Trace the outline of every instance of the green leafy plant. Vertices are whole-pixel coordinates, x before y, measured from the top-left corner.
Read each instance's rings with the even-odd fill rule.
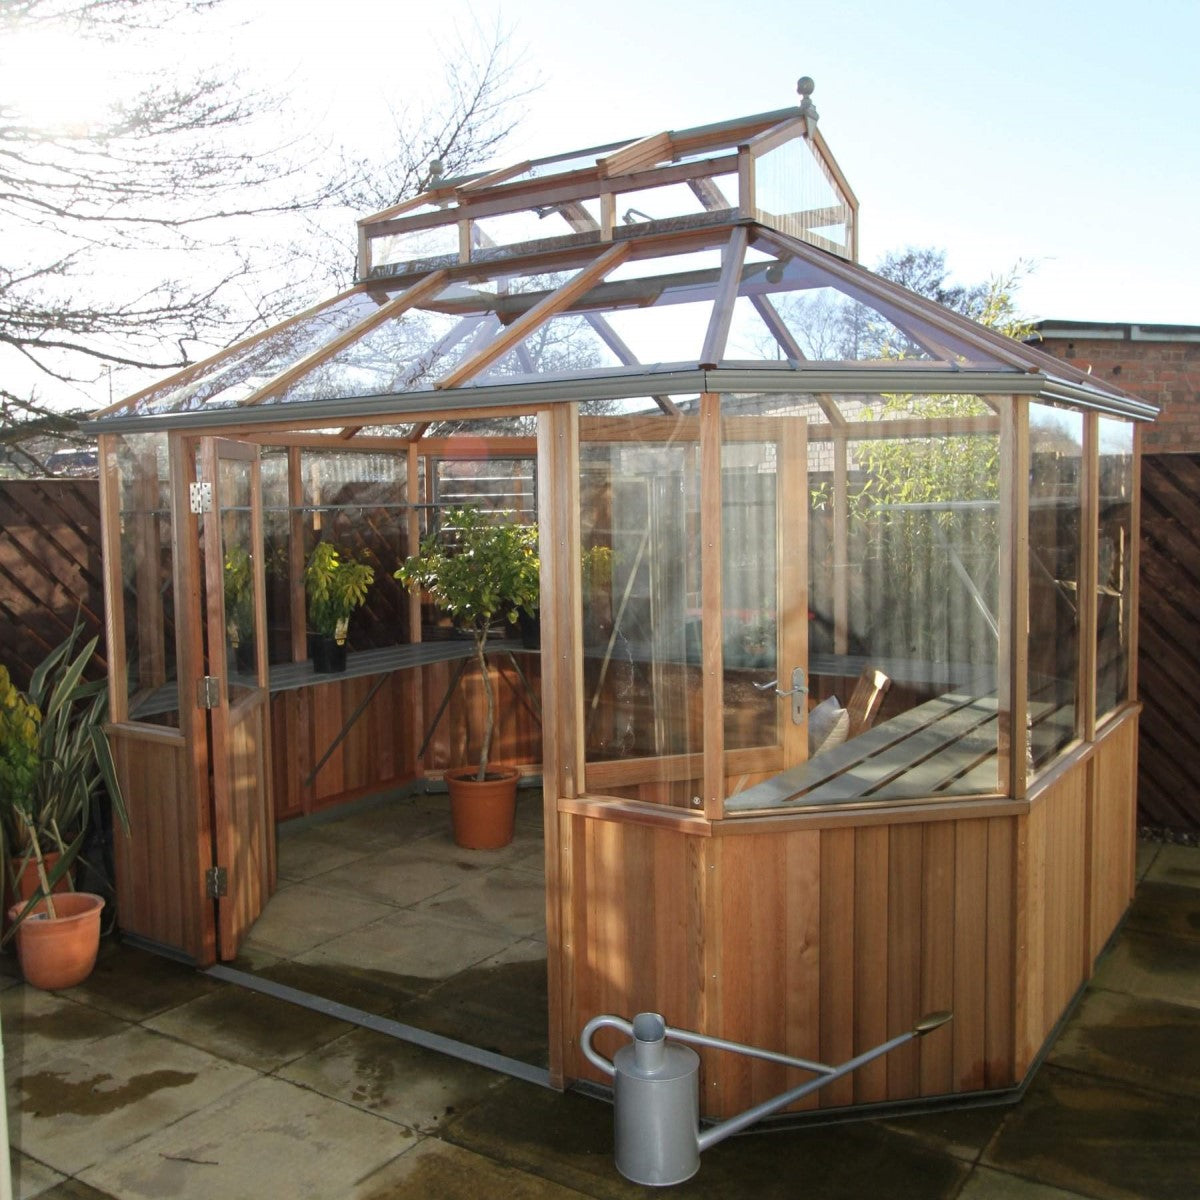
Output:
[[[253,633],[253,580],[252,563],[249,552],[241,546],[229,546],[226,552],[224,566],[224,596],[226,627],[233,645],[238,646]]]
[[[462,629],[473,637],[487,702],[486,723],[476,779],[483,781],[486,774],[495,724],[495,701],[485,648],[494,622],[498,617],[515,624],[522,610],[532,617],[539,603],[540,565],[535,527],[508,522],[498,522],[473,505],[447,509],[442,515],[440,530],[432,532],[420,543],[419,553],[408,558],[394,576],[411,591],[423,590]]]
[[[344,642],[349,619],[354,610],[364,603],[369,589],[374,580],[374,567],[342,555],[332,542],[319,541],[306,564],[304,575],[309,626],[315,633]]]
[[[107,693],[105,681],[83,682],[83,674],[96,649],[98,637],[78,646],[82,630],[78,623],[65,641],[48,655],[34,672],[26,695],[16,690],[6,669],[0,667],[0,857],[7,864],[15,893],[17,879],[30,861],[36,864],[39,886],[18,916],[7,937],[40,900],[46,899],[48,915],[55,917],[52,890],[61,879],[71,880],[70,871],[79,857],[88,830],[101,819],[101,796],[107,790],[114,816],[128,832],[128,815],[103,726],[107,716]],[[51,869],[44,858],[54,851],[61,856]]]

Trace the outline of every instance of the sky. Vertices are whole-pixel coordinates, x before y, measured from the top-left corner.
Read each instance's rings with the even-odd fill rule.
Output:
[[[1200,325],[1200,292],[1192,281],[1200,267],[1200,57],[1200,0],[1045,0],[1039,5],[982,5],[962,0],[686,0],[437,0],[292,1],[232,0],[255,17],[245,39],[261,69],[281,73],[332,120],[387,137],[387,97],[418,96],[438,83],[439,50],[453,42],[453,31],[503,22],[538,88],[522,101],[520,123],[502,162],[794,105],[797,77],[812,76],[822,132],[860,200],[860,256],[866,264],[907,245],[942,247],[957,278],[970,283],[1030,263],[1019,294],[1021,309],[1033,318]]]
[[[1030,319],[1200,325],[1200,132],[1200,0],[1042,0],[1041,5],[983,5],[970,0],[541,0],[227,0],[197,26],[171,26],[154,52],[120,41],[107,45],[105,61],[86,42],[0,47],[6,89],[56,119],[83,118],[117,87],[121,50],[135,63],[215,64],[281,98],[272,108],[282,140],[310,130],[325,146],[384,147],[395,137],[395,109],[420,110],[497,26],[507,31],[509,53],[518,59],[514,133],[492,166],[796,105],[796,78],[812,76],[821,131],[860,201],[860,259],[868,266],[909,247],[942,249],[955,280],[969,285],[1022,268],[1016,309]]]

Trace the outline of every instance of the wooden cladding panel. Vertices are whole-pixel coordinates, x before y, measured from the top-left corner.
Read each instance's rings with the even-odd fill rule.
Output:
[[[273,783],[276,819],[283,820],[334,805],[381,788],[409,783],[420,774],[417,753],[426,730],[414,727],[413,714],[419,703],[430,720],[447,693],[456,663],[391,672],[380,685],[378,676],[346,678],[331,675],[318,684],[273,695],[271,702]],[[532,765],[541,761],[541,728],[532,704],[511,663],[502,656],[493,656],[492,667],[497,699],[497,721],[491,761]],[[485,703],[481,680],[470,664],[453,692],[424,758],[423,769],[435,770],[470,761],[478,754]],[[537,661],[527,655],[521,665],[536,695],[538,686]]]
[[[719,1005],[704,1032],[837,1064],[903,1031],[929,1010],[953,1009],[956,1023],[823,1089],[797,1107],[832,1107],[1013,1085],[1013,857],[1016,817],[869,826],[705,839],[672,831],[573,817],[573,891],[587,915],[583,925],[567,935],[575,949],[570,1024],[578,1028],[599,1011],[631,1016],[649,1005],[677,1024],[689,989],[716,989]],[[803,1073],[727,1054],[705,1064],[704,1112],[725,1117],[803,1080]],[[717,930],[696,929],[698,889],[717,889]],[[580,1056],[568,1055],[568,1071],[599,1079]],[[683,942],[690,927],[704,953],[689,955]],[[704,847],[693,864],[675,848],[686,844]],[[632,890],[605,880],[601,873],[615,868]],[[645,872],[670,865],[671,882]],[[645,857],[648,838],[658,847],[653,864]]]
[[[1089,876],[1090,911],[1088,952],[1092,963],[1113,933],[1132,899],[1135,885],[1136,815],[1132,801],[1138,777],[1138,733],[1136,721],[1125,721],[1099,744],[1093,766],[1091,858]]]
[[[127,836],[118,830],[113,837],[119,921],[124,932],[179,949],[201,962],[212,957],[206,946],[212,939],[211,903],[204,899],[203,872],[211,861],[207,822],[190,797],[186,749],[180,734],[165,730],[143,731],[124,726],[110,729],[109,738],[130,821],[131,833]]]
[[[1024,947],[1017,1011],[1018,1067],[1022,1073],[1027,1070],[1056,1022],[1087,977],[1090,963],[1085,942],[1086,920],[1090,905],[1086,886],[1087,770],[1084,766],[1065,774],[1035,799],[1031,812],[1020,820],[1021,849],[1018,865],[1018,939]]]

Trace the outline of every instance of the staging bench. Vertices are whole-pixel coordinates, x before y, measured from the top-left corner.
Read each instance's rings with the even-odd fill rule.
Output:
[[[935,795],[972,795],[994,793],[997,787],[998,704],[996,695],[973,695],[961,690],[945,693],[879,724],[836,747],[727,799],[726,812],[733,813],[855,803],[876,799],[909,800]],[[1068,711],[1046,703],[1029,705],[1033,722],[1053,721]]]

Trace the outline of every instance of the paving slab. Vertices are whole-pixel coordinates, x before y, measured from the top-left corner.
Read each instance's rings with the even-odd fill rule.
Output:
[[[1176,884],[1145,881],[1139,887],[1126,919],[1125,929],[1153,933],[1188,939],[1200,940],[1200,889]]]
[[[169,1011],[144,1023],[149,1027],[223,1058],[266,1073],[342,1035],[349,1027],[342,1021],[268,995],[228,984],[216,992]]]
[[[397,1124],[276,1078],[263,1076],[80,1173],[83,1181],[124,1200],[160,1200],[164,1197],[185,1197],[189,1200],[229,1200],[233,1198],[278,1197],[290,1200],[337,1200],[354,1195],[361,1181],[413,1145],[416,1137]]]
[[[1160,848],[1145,876],[1148,882],[1172,884],[1200,889],[1200,847],[1191,847],[1172,844],[1164,844]]]
[[[91,1042],[120,1033],[128,1027],[128,1023],[107,1013],[83,1004],[60,993],[52,993],[23,985],[0,993],[0,1028],[3,1038],[5,1074],[10,1078],[30,1070],[41,1060],[61,1054],[65,1048],[79,1047]]]
[[[122,943],[116,937],[105,940],[94,971],[83,984],[62,992],[65,996],[129,1021],[140,1021],[217,990],[221,985],[207,978],[193,967]],[[136,986],[130,986],[132,978],[137,980]]]
[[[103,1192],[88,1185],[77,1179],[67,1179],[39,1195],[36,1200],[119,1200],[106,1192]]]
[[[703,1154],[696,1176],[671,1190],[670,1196],[708,1198],[753,1197],[757,1200],[863,1200],[867,1197],[885,1197],[889,1200],[948,1200],[956,1196],[969,1171],[968,1165],[877,1125],[859,1123],[743,1136],[729,1139]],[[603,1200],[666,1194],[631,1183],[619,1175],[613,1162],[612,1109],[606,1104],[574,1094],[561,1095],[512,1080],[439,1133],[444,1140]]]
[[[538,875],[501,866],[457,882],[451,887],[417,905],[420,910],[435,913],[447,919],[462,922],[472,927],[483,926],[494,927],[516,936],[545,938],[545,891],[543,879]]]
[[[554,1182],[432,1138],[427,1138],[362,1183],[352,1200],[479,1200],[483,1197],[511,1200],[578,1200],[584,1194]]]
[[[116,1035],[62,1048],[58,1055],[44,1057],[8,1086],[10,1143],[37,1160],[66,1175],[72,1175],[123,1150],[140,1139],[254,1080],[254,1072],[134,1025]]]
[[[1161,847],[1161,843],[1143,840],[1136,843],[1135,878],[1140,881],[1152,865]]]
[[[1094,987],[1195,1007],[1200,1005],[1200,941],[1167,937],[1130,929],[1122,933],[1115,945],[1099,961],[1092,983]]]
[[[286,885],[278,890],[254,925],[245,943],[245,949],[284,958],[296,956],[335,938],[387,916],[392,910],[388,905],[354,896],[332,894],[309,883],[302,882]]]
[[[508,935],[488,930],[470,930],[427,913],[397,909],[389,911],[387,917],[348,932],[296,957],[299,962],[397,973],[401,976],[433,982],[440,981],[498,954],[516,939]]]
[[[367,857],[378,848],[365,842],[356,846],[348,845],[321,827],[315,827],[290,836],[277,839],[277,870],[280,881],[302,881]]]
[[[1013,1112],[983,1156],[982,1163],[1030,1180],[1104,1200],[1175,1200],[1200,1195],[1200,1105],[1165,1094],[1144,1091],[1045,1065],[1035,1078],[1019,1108]]]
[[[434,858],[422,853],[419,843],[383,851],[315,876],[309,881],[313,886],[336,894],[374,901],[394,907],[408,907],[459,886],[467,878],[492,869],[484,864],[460,861],[450,858]]]
[[[1082,1194],[1035,1182],[989,1168],[980,1166],[973,1171],[957,1200],[1077,1200]]]
[[[547,967],[545,944],[523,939],[483,962],[457,974],[418,999],[399,1007],[396,1016],[408,1024],[528,1063],[545,1066],[548,1060]]]
[[[887,1119],[881,1123],[894,1132],[919,1140],[933,1150],[946,1153],[969,1162],[975,1162],[1011,1111],[1013,1105],[1005,1104],[946,1110],[909,1117]]]
[[[31,1200],[35,1197],[40,1197],[56,1185],[65,1181],[65,1176],[30,1157],[18,1151],[11,1154],[11,1174],[13,1193],[17,1200]]]
[[[427,1134],[474,1105],[505,1080],[496,1073],[360,1027],[279,1069],[278,1076],[377,1115]]]

